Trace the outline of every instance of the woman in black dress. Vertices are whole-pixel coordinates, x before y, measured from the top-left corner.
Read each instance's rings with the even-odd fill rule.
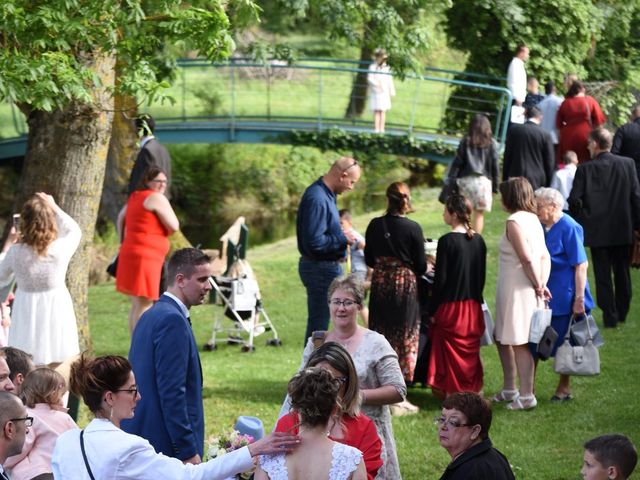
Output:
[[[443,215],[445,223],[451,226],[451,232],[438,239],[434,287],[429,307],[429,313],[433,320],[428,331],[432,341],[427,382],[432,388],[434,395],[444,397],[456,392],[470,391],[479,393],[483,384],[483,370],[480,358],[480,339],[485,329],[482,308],[486,266],[486,246],[482,237],[474,232],[470,225],[471,203],[464,196],[454,194],[449,197],[446,203]]]
[[[370,302],[369,328],[385,336],[397,354],[405,381],[412,382],[417,358],[420,316],[416,279],[426,272],[426,261],[423,232],[419,224],[406,218],[406,214],[412,212],[410,192],[408,186],[401,182],[393,182],[386,191],[388,206],[386,215],[372,220],[367,229],[366,234],[365,258],[367,265],[373,269]]]

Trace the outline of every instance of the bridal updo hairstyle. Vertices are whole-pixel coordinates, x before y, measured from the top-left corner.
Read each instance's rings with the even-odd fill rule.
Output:
[[[334,378],[331,373],[324,369],[316,367],[306,368],[294,376],[288,384],[288,392],[290,396],[292,409],[300,415],[300,424],[310,427],[324,426],[328,423],[337,405],[337,397],[341,385],[340,381]]]
[[[57,225],[54,211],[43,199],[33,194],[24,204],[21,213],[20,221],[21,223],[20,227],[21,241],[32,248],[39,256],[45,256],[49,246],[57,237]]]
[[[101,410],[103,395],[106,391],[116,391],[124,386],[127,381],[132,370],[132,366],[127,359],[121,356],[110,355],[92,358],[85,353],[71,365],[70,376],[70,390],[75,394],[82,397],[88,408],[95,414]]]
[[[403,182],[394,182],[386,189],[386,195],[388,204],[387,213],[393,215],[403,215],[414,211],[411,204],[410,188]]]

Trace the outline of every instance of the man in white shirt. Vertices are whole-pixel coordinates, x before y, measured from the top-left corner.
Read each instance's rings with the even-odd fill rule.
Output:
[[[507,88],[511,91],[515,105],[520,106],[524,103],[527,92],[527,76],[524,63],[529,59],[529,48],[524,45],[518,45],[514,57],[509,65],[507,73]]]
[[[563,97],[556,95],[556,88],[554,82],[550,81],[545,84],[545,97],[537,106],[541,111],[543,115],[541,126],[551,134],[554,145],[557,145],[559,140],[558,132],[556,126],[556,118],[558,110],[563,101]]]

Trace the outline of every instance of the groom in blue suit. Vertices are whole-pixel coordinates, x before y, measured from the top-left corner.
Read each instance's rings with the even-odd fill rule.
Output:
[[[202,397],[202,371],[197,347],[189,317],[190,306],[202,304],[212,287],[209,281],[211,275],[210,258],[199,250],[192,248],[185,248],[175,252],[168,264],[168,289],[154,305],[142,315],[133,333],[129,356],[141,396],[133,419],[121,422],[123,430],[147,439],[157,452],[179,459],[186,463],[201,464],[204,444],[204,421]]]

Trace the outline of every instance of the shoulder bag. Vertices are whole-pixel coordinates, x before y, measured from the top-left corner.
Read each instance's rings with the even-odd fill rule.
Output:
[[[584,346],[586,345],[589,338],[591,336],[593,343],[597,348],[604,344],[604,340],[600,332],[592,315],[586,313],[581,320],[577,320],[572,324],[570,329],[571,339],[575,345]]]
[[[600,363],[599,352],[593,341],[593,336],[589,330],[587,343],[583,346],[572,346],[570,343],[570,336],[571,328],[576,320],[572,317],[563,343],[558,349],[555,356],[554,369],[556,373],[567,375],[574,375],[585,376],[598,375],[600,372]],[[587,328],[589,329],[589,325],[587,322]]]
[[[89,476],[91,480],[95,480],[86,455],[83,436],[84,434],[84,429],[82,429],[80,435],[80,440],[81,450],[86,469],[87,469]]]

